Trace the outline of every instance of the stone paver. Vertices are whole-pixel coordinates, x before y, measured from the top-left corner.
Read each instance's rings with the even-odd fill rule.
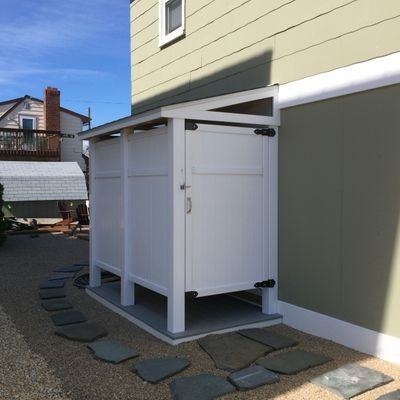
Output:
[[[254,365],[240,371],[234,372],[228,376],[229,381],[233,384],[240,390],[249,390],[254,389],[261,386],[276,383],[279,379],[278,375],[258,365]]]
[[[139,355],[138,351],[121,343],[115,341],[109,340],[103,340],[92,343],[87,346],[93,353],[93,356],[104,361],[116,364],[138,356]]]
[[[48,278],[50,281],[57,280],[71,279],[75,277],[76,273],[77,272],[57,272]]]
[[[46,299],[61,298],[65,297],[65,293],[64,289],[43,289],[39,291],[39,297],[42,299]]]
[[[53,322],[56,326],[61,326],[75,324],[79,323],[86,322],[86,318],[81,312],[76,310],[71,310],[73,311],[67,311],[52,315],[51,318]]]
[[[193,376],[176,378],[173,382],[170,383],[170,389],[174,400],[211,400],[229,393],[235,391],[235,387],[223,378],[215,375],[202,374],[202,375]]]
[[[76,324],[58,327],[55,331],[55,334],[70,340],[84,342],[92,342],[103,337],[109,333],[104,328],[96,323],[92,322],[88,322],[86,323]]]
[[[254,340],[263,344],[271,347],[276,350],[278,350],[294,346],[299,343],[295,340],[290,338],[264,329],[248,329],[246,330],[242,330],[238,332],[240,334],[250,339]]]
[[[62,288],[65,286],[65,282],[61,280],[49,281],[49,280],[41,283],[39,287],[41,289],[47,289]]]
[[[295,374],[302,371],[331,361],[332,359],[323,355],[299,350],[278,354],[275,356],[267,357],[257,360],[257,364],[269,370],[283,374]]]
[[[53,272],[58,273],[74,272],[75,273],[79,272],[82,268],[82,266],[78,265],[69,265],[71,266],[66,266],[58,267],[53,270]]]
[[[62,299],[49,299],[51,300],[46,300],[42,302],[42,304],[43,308],[47,311],[58,311],[65,310],[73,308],[72,304],[67,301],[68,300]]]
[[[199,345],[210,355],[210,357],[214,360],[216,367],[230,372],[242,369],[248,366],[259,358],[273,350],[269,347],[249,339],[236,333],[227,333],[229,334],[214,335],[210,335],[198,340]]]
[[[186,359],[174,357],[164,357],[160,358],[147,359],[141,362],[137,363],[133,366],[133,371],[137,373],[143,380],[153,383],[157,383],[178,373],[182,371],[190,365],[190,362]]]
[[[356,363],[352,363],[321,375],[315,378],[311,379],[311,382],[328,390],[345,399],[349,399],[365,392],[393,381],[394,380],[390,377],[372,369],[364,367]]]
[[[400,400],[400,388],[399,390],[393,391],[379,397],[377,400]]]

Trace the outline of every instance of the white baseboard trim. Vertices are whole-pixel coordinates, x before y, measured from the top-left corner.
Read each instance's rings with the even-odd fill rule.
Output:
[[[279,90],[279,108],[283,109],[290,107],[359,92],[400,83],[400,52],[399,52],[376,58],[312,76],[285,84],[280,85]]]
[[[330,340],[361,352],[366,353],[393,363],[400,364],[400,338],[398,338],[368,329],[334,318],[309,310],[287,303],[279,301],[278,312],[283,315],[283,323],[289,326],[304,332]]]

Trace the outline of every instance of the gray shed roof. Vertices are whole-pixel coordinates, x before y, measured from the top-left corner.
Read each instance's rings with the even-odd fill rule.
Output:
[[[0,161],[0,182],[4,187],[4,201],[32,201],[55,200],[87,200],[87,192],[84,174],[76,162],[26,162]]]

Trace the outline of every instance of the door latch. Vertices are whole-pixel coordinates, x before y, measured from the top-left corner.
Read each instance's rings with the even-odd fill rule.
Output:
[[[192,211],[192,201],[191,197],[188,197],[187,200],[187,214],[190,214]]]
[[[185,184],[181,184],[180,187],[181,190],[186,190],[192,187]]]

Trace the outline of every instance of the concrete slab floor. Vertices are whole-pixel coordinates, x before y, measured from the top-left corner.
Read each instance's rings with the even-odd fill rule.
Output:
[[[144,323],[168,339],[177,340],[193,337],[226,329],[237,329],[253,324],[275,324],[280,322],[281,315],[277,314],[264,315],[259,307],[228,295],[220,295],[196,298],[186,298],[186,328],[185,332],[173,334],[167,330],[167,301],[166,297],[138,285],[135,286],[135,306],[121,306],[120,301],[120,281],[115,282],[103,283],[101,287],[86,289],[116,307],[129,317],[130,316]]]

